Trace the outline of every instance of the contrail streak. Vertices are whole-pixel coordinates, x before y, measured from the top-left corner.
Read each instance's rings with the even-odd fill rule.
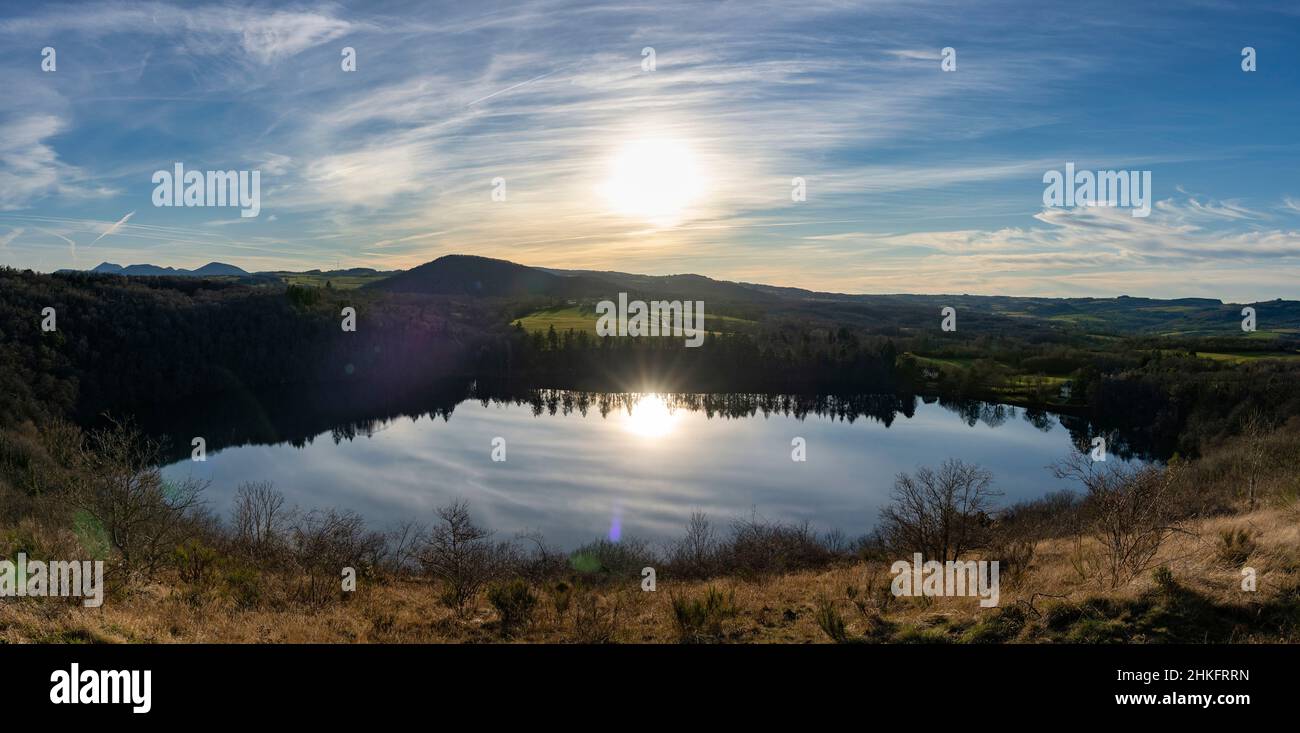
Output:
[[[128,221],[136,213],[133,211],[127,214],[119,221],[111,225],[93,241],[91,242],[90,246],[92,246],[99,241],[110,234],[114,233]]]

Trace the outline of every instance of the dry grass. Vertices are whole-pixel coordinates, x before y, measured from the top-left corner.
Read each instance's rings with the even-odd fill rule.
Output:
[[[1150,572],[1116,590],[1105,588],[1101,577],[1080,575],[1078,558],[1100,548],[1064,537],[1038,543],[1033,562],[1015,589],[1003,585],[1000,608],[982,609],[974,598],[894,598],[882,616],[858,610],[845,592],[848,587],[864,588],[870,569],[859,563],[826,570],[793,572],[756,580],[721,578],[688,582],[659,581],[656,592],[642,592],[637,582],[593,590],[578,588],[568,595],[551,587],[536,588],[539,599],[531,624],[513,634],[511,643],[565,643],[606,639],[622,643],[675,643],[680,640],[671,598],[702,598],[710,586],[733,596],[737,615],[724,621],[723,641],[731,643],[828,643],[816,617],[827,601],[844,617],[848,637],[861,640],[898,641],[970,640],[969,633],[1008,609],[1021,608],[1029,619],[1050,617],[1053,605],[1088,604],[1104,598],[1117,604],[1136,603],[1160,591]],[[153,585],[123,597],[109,597],[101,609],[85,609],[68,600],[8,599],[0,602],[0,643],[468,643],[501,641],[499,618],[482,592],[462,619],[439,603],[435,586],[427,580],[402,579],[388,582],[363,582],[347,600],[318,606],[278,602],[267,608],[240,609],[220,594],[192,594],[182,587]],[[1300,587],[1300,503],[1195,522],[1163,544],[1155,563],[1168,568],[1179,584],[1212,605],[1247,606],[1294,595]],[[1244,529],[1255,544],[1246,564],[1257,572],[1258,591],[1241,590],[1241,569],[1227,565],[1218,546],[1223,531]],[[1232,635],[1234,641],[1297,641],[1294,628]],[[1021,633],[1008,640],[1042,641],[1053,637]],[[877,570],[877,586],[890,580]]]

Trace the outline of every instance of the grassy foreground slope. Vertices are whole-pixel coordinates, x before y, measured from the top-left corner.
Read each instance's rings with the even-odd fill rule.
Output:
[[[1077,572],[1074,559],[1081,549],[1067,538],[1039,541],[1033,564],[1013,588],[1003,587],[1000,607],[984,609],[972,598],[889,598],[886,566],[858,563],[749,580],[727,577],[696,581],[660,582],[655,592],[643,592],[636,583],[585,590],[562,590],[562,583],[535,589],[537,601],[527,621],[508,640],[526,642],[674,643],[685,640],[748,643],[816,643],[833,641],[826,628],[837,629],[834,617],[843,620],[842,642],[925,643],[1051,642],[1300,642],[1300,509],[1300,503],[1197,522],[1162,548],[1157,562],[1170,572],[1146,574],[1120,589],[1103,590]],[[364,583],[347,602],[318,606],[291,604],[242,610],[222,595],[196,598],[179,585],[159,583],[97,609],[32,600],[0,604],[0,643],[216,643],[404,643],[501,641],[502,615],[485,596],[477,597],[463,617],[436,602],[436,586],[426,580],[397,579],[382,583]],[[1240,570],[1220,545],[1221,534],[1245,527],[1255,543],[1248,560],[1257,572],[1258,591],[1242,591]],[[722,602],[698,624],[682,623],[673,605],[706,604],[711,593]]]

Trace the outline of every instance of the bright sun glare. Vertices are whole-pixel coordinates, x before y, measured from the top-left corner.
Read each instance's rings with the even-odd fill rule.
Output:
[[[643,397],[635,404],[625,424],[627,429],[634,434],[644,437],[662,437],[671,431],[677,419],[677,415],[670,411],[665,401],[658,395],[648,395]]]
[[[695,155],[688,145],[673,139],[642,139],[627,144],[616,154],[611,163],[609,179],[604,184],[603,193],[613,209],[623,215],[641,219],[660,227],[671,227],[684,218],[687,209],[701,195],[703,180]]]

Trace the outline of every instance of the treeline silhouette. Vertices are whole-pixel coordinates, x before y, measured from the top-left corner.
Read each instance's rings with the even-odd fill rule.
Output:
[[[312,385],[255,392],[247,390],[231,393],[197,411],[167,403],[144,406],[132,413],[133,423],[159,444],[160,453],[168,463],[189,458],[191,436],[203,436],[209,452],[247,445],[290,444],[300,448],[321,437],[337,443],[375,434],[396,420],[430,418],[448,421],[465,401],[525,408],[534,416],[577,415],[601,420],[614,413],[631,411],[647,394],[529,387],[513,381],[454,377],[394,388],[389,383],[359,380],[342,392],[333,385]],[[803,420],[813,417],[849,422],[869,419],[890,428],[899,418],[912,419],[921,403],[940,405],[970,425],[1000,426],[1020,419],[1043,431],[1065,429],[1079,450],[1089,450],[1092,437],[1105,434],[1110,452],[1122,458],[1163,459],[1145,440],[1146,432],[1101,428],[1089,418],[972,399],[895,393],[864,393],[844,395],[747,392],[705,393],[656,391],[668,409],[700,413],[711,419],[753,419],[777,415]]]
[[[0,423],[68,417],[88,425],[104,413],[151,422],[155,414],[199,412],[231,427],[222,441],[302,441],[327,429],[414,411],[449,414],[471,381],[480,395],[492,384],[504,396],[541,387],[593,393],[661,391],[682,394],[713,393],[700,406],[727,416],[727,401],[739,401],[743,409],[825,410],[889,420],[919,394],[967,405],[1008,401],[1006,387],[1025,374],[1051,374],[1071,380],[1070,397],[1059,396],[1054,382],[1015,395],[1015,402],[1060,413],[1080,439],[1106,434],[1111,448],[1146,456],[1196,455],[1202,447],[1238,434],[1246,414],[1260,413],[1274,425],[1300,412],[1300,359],[1245,361],[1197,359],[1197,350],[1235,352],[1286,348],[1280,341],[1235,338],[1104,338],[1039,326],[1018,336],[999,318],[995,330],[981,330],[981,319],[967,317],[961,332],[901,328],[896,324],[835,325],[824,317],[799,320],[784,312],[747,326],[743,332],[710,332],[698,348],[687,347],[683,337],[602,338],[580,331],[529,332],[507,326],[518,300],[239,284],[192,278],[137,278],[79,273],[48,275],[0,267]],[[307,407],[276,409],[273,393],[297,394],[318,392]],[[916,354],[966,366],[937,375]],[[343,308],[356,308],[356,332],[342,331]],[[42,331],[42,309],[55,308],[56,331]]]
[[[470,372],[480,351],[490,340],[486,326],[494,321],[471,303],[452,303],[441,299],[338,292],[330,289],[258,288],[190,278],[135,278],[82,274],[45,275],[0,268],[0,388],[8,415],[29,420],[63,414],[85,420],[103,412],[217,395],[311,383],[338,383],[360,378],[397,384],[432,375]],[[343,332],[341,310],[349,305],[357,310],[357,331]],[[54,308],[56,331],[42,331],[42,310]]]
[[[766,330],[755,333],[709,333],[698,347],[687,346],[685,337],[605,338],[574,330],[527,333],[518,325],[514,335],[514,347],[508,367],[511,372],[524,372],[532,380],[569,388],[605,390],[636,389],[648,380],[694,391],[756,391],[805,393],[892,392],[903,386],[894,368],[898,352],[893,338],[861,335],[847,329]]]

